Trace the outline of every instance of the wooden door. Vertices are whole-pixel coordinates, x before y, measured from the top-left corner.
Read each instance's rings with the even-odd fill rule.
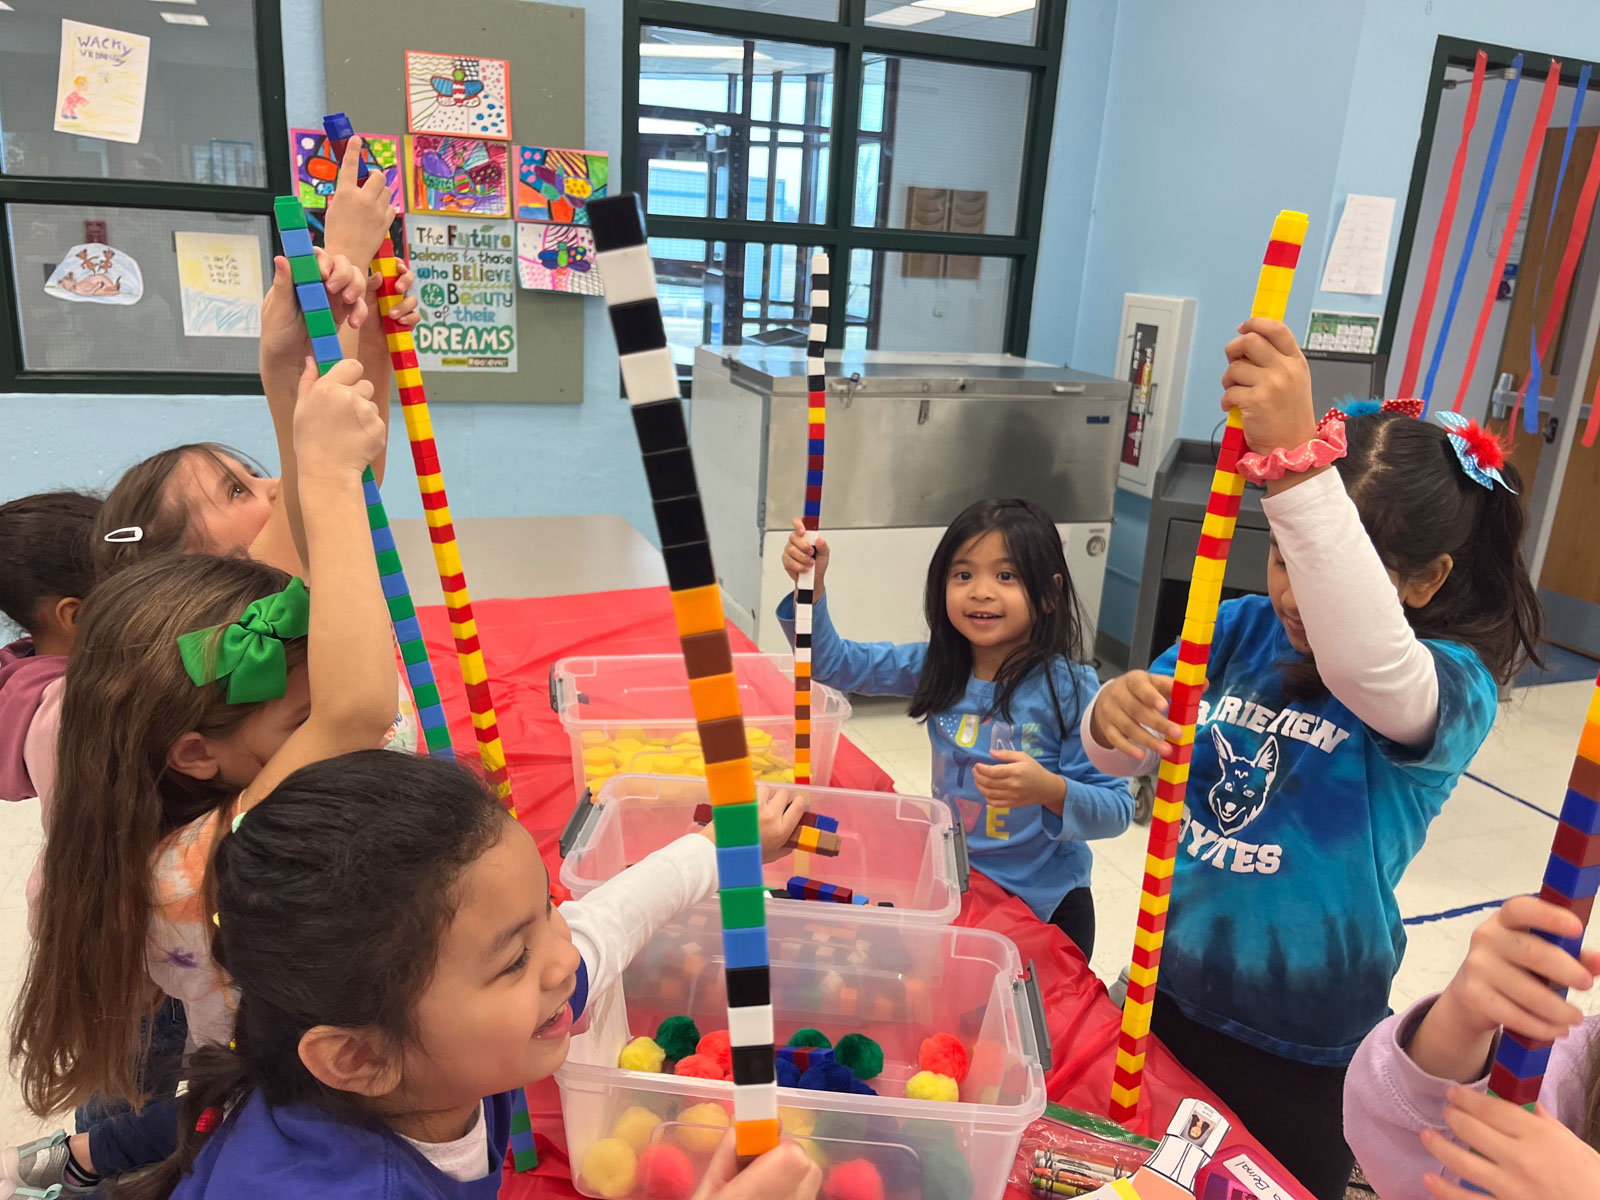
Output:
[[[1594,150],[1600,127],[1580,127],[1576,135],[1555,218],[1545,241],[1546,227],[1567,129],[1548,129],[1537,175],[1516,287],[1496,372],[1511,374],[1520,386],[1529,371],[1535,317],[1542,323],[1551,299],[1590,157]],[[1579,443],[1570,455],[1541,576],[1536,582],[1541,587],[1600,606],[1600,544],[1583,528],[1600,505],[1600,445],[1585,450]],[[1544,436],[1524,433],[1519,420],[1509,457],[1522,476],[1524,499],[1529,494],[1546,445]],[[1580,347],[1566,344],[1566,328],[1559,330],[1542,362],[1542,393],[1553,395],[1563,370],[1572,369],[1582,356]],[[1600,377],[1600,355],[1594,355],[1583,394],[1586,403]],[[1491,420],[1488,425],[1504,436],[1508,433],[1505,420]],[[1571,290],[1561,321],[1565,326],[1572,307]]]

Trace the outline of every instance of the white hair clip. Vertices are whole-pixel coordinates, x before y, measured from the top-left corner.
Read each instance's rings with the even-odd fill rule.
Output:
[[[108,533],[102,539],[108,543],[136,543],[142,541],[144,534],[142,527],[137,526],[121,527]]]

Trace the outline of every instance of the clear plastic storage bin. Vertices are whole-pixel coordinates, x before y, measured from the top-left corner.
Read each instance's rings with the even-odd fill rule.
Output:
[[[571,657],[557,662],[550,675],[550,701],[571,741],[576,794],[596,789],[613,775],[627,772],[672,775],[704,775],[685,665],[680,655],[655,655]],[[792,656],[749,653],[732,655],[752,763],[758,780],[792,783],[794,759],[794,693]],[[821,785],[829,781],[841,728],[852,708],[841,693],[813,681],[811,688],[811,778]]]
[[[956,918],[968,877],[965,838],[946,805],[938,800],[887,793],[779,784],[757,784],[758,794],[774,788],[800,793],[808,800],[808,812],[837,819],[841,844],[838,856],[794,852],[765,866],[766,886],[780,889],[796,874],[847,888],[868,898],[867,914],[894,913],[903,921],[946,925]],[[652,852],[697,829],[694,809],[710,800],[703,780],[665,776],[624,774],[607,779],[577,811],[560,843],[564,860],[559,880],[579,898]],[[811,914],[830,902],[774,899],[768,901],[768,910]]]
[[[1046,1098],[1038,1045],[1048,1046],[1038,995],[1013,943],[993,931],[857,919],[854,912],[769,913],[772,997],[779,1045],[801,1027],[818,1027],[835,1042],[846,1033],[862,1032],[884,1048],[885,1068],[871,1083],[878,1096],[780,1088],[780,1118],[784,1132],[829,1171],[846,1163],[868,1159],[895,1200],[989,1200],[1002,1194],[1022,1133],[1044,1110]],[[633,1036],[651,1036],[665,1017],[687,1013],[704,1033],[726,1028],[727,1012],[719,923],[714,912],[696,910],[651,939],[618,983],[590,996],[588,1031],[573,1038],[568,1062],[556,1073],[575,1185],[584,1196],[644,1197],[643,1188],[598,1187],[584,1175],[585,1158],[598,1140],[615,1136],[644,1148],[666,1140],[687,1153],[698,1181],[731,1113],[732,1083],[626,1071],[615,1066],[619,1053]],[[972,1062],[957,1102],[917,1101],[903,1096],[923,1039],[941,1031],[960,1037]]]

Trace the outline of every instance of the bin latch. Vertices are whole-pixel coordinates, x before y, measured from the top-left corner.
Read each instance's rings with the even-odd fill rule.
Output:
[[[960,816],[959,810],[953,810],[953,819],[946,835],[950,840],[955,864],[955,874],[961,895],[967,894],[970,888],[970,879],[971,871],[969,850],[965,826]]]
[[[558,850],[564,860],[578,844],[584,840],[590,826],[598,816],[601,807],[593,802],[591,790],[586,787],[558,840]]]
[[[1043,1071],[1048,1074],[1053,1068],[1053,1060],[1049,1030],[1034,961],[1030,959],[1027,965],[1027,973],[1023,978],[1015,981],[1013,985],[1019,1020],[1031,1030],[1035,1053]]]
[[[560,713],[560,685],[553,665],[549,668],[548,683],[549,706],[553,712]]]

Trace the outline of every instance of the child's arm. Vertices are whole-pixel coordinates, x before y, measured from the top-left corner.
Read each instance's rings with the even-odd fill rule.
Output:
[[[841,639],[831,624],[822,586],[830,553],[825,539],[819,538],[814,548],[805,540],[803,523],[797,519],[783,555],[784,566],[793,580],[814,563],[812,647],[812,676],[817,681],[842,691],[870,695],[909,696],[915,693],[927,653],[927,644],[858,643]],[[794,642],[795,599],[791,593],[781,601],[776,613],[792,646]]]
[[[1568,1172],[1549,1176],[1541,1191],[1489,1189],[1496,1196],[1583,1194],[1554,1188],[1555,1180],[1576,1186],[1586,1154],[1600,1186],[1600,1159],[1561,1125],[1581,1128],[1586,1118],[1593,1026],[1577,1034],[1581,1012],[1549,989],[1544,979],[1582,989],[1592,985],[1600,951],[1587,950],[1577,959],[1531,933],[1537,929],[1567,937],[1579,931],[1574,915],[1528,896],[1511,900],[1474,933],[1468,957],[1444,993],[1382,1023],[1363,1041],[1346,1076],[1344,1132],[1373,1186],[1386,1198],[1468,1195],[1451,1184],[1425,1188],[1422,1177],[1442,1163],[1470,1177],[1472,1154],[1460,1144],[1496,1155],[1493,1148],[1514,1143]],[[1497,1033],[1502,1027],[1530,1040],[1556,1038],[1541,1098],[1553,1116],[1537,1119],[1502,1101],[1483,1096]],[[1524,1167],[1521,1181],[1538,1184],[1537,1168]],[[1486,1133],[1485,1127],[1507,1123],[1499,1138]],[[1458,1144],[1443,1135],[1448,1128],[1460,1138]]]
[[[689,908],[711,897],[717,891],[717,862],[713,826],[685,836],[652,853],[583,898],[560,906],[587,969],[591,993],[612,983],[654,935]],[[763,858],[768,862],[786,853],[785,845],[806,810],[806,802],[796,794],[771,789],[759,797]]]
[[[298,767],[346,752],[376,747],[393,721],[397,679],[389,617],[372,551],[361,475],[369,460],[384,444],[385,428],[357,362],[345,359],[319,380],[314,363],[306,361],[293,422],[300,468],[299,479],[312,578],[308,647],[310,708],[305,720],[271,758],[242,796],[241,807],[255,803]]]

